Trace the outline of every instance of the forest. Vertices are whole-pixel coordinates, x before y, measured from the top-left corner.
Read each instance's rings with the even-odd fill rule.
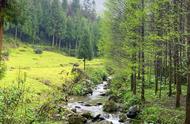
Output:
[[[0,123],[5,124],[190,124],[190,0],[81,0],[0,0]]]

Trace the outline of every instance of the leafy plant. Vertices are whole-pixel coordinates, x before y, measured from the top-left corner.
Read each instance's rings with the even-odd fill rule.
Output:
[[[26,76],[25,74],[22,78],[20,74],[17,80],[17,85],[9,88],[1,89],[0,92],[1,92],[0,99],[0,121],[5,124],[20,123],[29,123],[32,119],[34,114],[32,110],[32,107],[31,109],[29,105],[28,107],[28,101],[30,101],[31,100],[26,100],[26,96],[25,98],[26,92],[25,84],[26,80]]]
[[[86,72],[91,81],[95,84],[101,83],[100,82],[104,79],[106,79],[108,75],[105,69],[103,68],[87,68],[87,71]]]

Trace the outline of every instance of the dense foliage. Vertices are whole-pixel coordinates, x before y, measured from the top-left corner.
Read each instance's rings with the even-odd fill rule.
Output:
[[[189,20],[188,16],[189,10],[189,0],[114,0],[107,0],[106,5],[106,10],[103,18],[101,22],[101,32],[102,36],[99,44],[99,48],[102,54],[103,54],[108,58],[108,62],[112,67],[116,74],[115,76],[116,80],[112,90],[118,93],[117,94],[125,96],[127,90],[132,91],[133,95],[141,96],[140,97],[143,103],[151,98],[146,97],[150,90],[150,89],[154,89],[155,98],[156,97],[168,99],[166,95],[170,98],[175,93],[175,107],[180,107],[181,100],[183,96],[183,91],[182,86],[185,86],[189,81],[189,60],[187,60],[189,56],[188,48],[189,40],[185,40],[189,34],[189,24],[187,20]],[[188,99],[190,94],[188,89]],[[117,91],[119,87],[120,91]]]
[[[99,21],[99,17],[96,15],[95,4],[94,0],[89,0],[85,1],[81,4],[80,0],[67,1],[68,0],[31,0],[18,0],[17,2],[23,6],[20,13],[21,15],[14,18],[14,23],[6,23],[6,33],[11,35],[24,41],[31,42],[35,44],[49,44],[53,47],[55,47],[66,52],[70,55],[85,58],[81,53],[77,51],[81,51],[85,52],[85,57],[88,56],[87,59],[92,57],[97,54],[97,47],[96,45],[99,38],[99,33],[98,29]],[[83,51],[84,47],[89,49]]]

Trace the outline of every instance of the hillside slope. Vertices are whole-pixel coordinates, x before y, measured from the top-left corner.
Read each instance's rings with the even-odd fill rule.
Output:
[[[59,53],[49,51],[45,51],[44,50],[42,54],[35,54],[35,53],[31,45],[28,45],[22,44],[17,48],[8,48],[9,54],[8,60],[6,62],[7,70],[5,76],[0,82],[0,86],[3,87],[8,87],[15,84],[14,82],[16,81],[20,74],[22,77],[25,73],[26,75],[26,86],[30,88],[33,92],[38,93],[43,92],[47,90],[51,90],[53,85],[54,86],[59,87],[64,83],[67,78],[71,78],[69,74],[72,68],[74,63],[78,63],[82,69],[83,65],[83,61],[79,59],[73,57],[69,57]],[[102,60],[98,59],[95,59],[92,61],[87,62],[87,66],[91,66],[92,67],[102,65]]]

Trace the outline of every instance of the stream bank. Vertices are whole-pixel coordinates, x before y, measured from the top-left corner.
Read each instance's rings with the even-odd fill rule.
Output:
[[[104,112],[104,106],[106,102],[107,100],[108,102],[109,96],[107,95],[108,87],[108,81],[104,81],[103,83],[97,85],[93,90],[92,94],[88,94],[87,96],[70,96],[67,107],[72,111],[75,116],[74,117],[71,113],[68,118],[70,119],[69,122],[69,124],[83,124],[78,121],[85,121],[82,123],[90,124],[129,124],[131,120],[126,117],[128,116],[119,112],[114,112],[110,113],[108,112]],[[79,118],[83,118],[82,117],[85,117],[86,120],[83,120],[79,119]],[[78,119],[80,120],[77,120],[78,113],[79,114],[81,115],[81,117],[79,116]],[[122,114],[122,118],[121,116]]]

